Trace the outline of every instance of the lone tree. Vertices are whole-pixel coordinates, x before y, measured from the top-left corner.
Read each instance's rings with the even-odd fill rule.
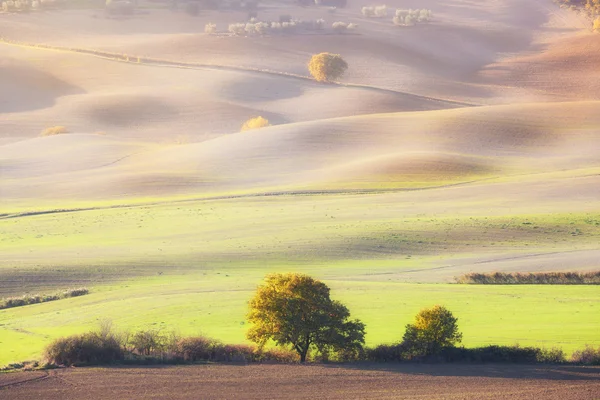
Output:
[[[348,67],[348,65],[344,59],[338,54],[321,53],[319,54],[313,55],[308,64],[308,68],[311,75],[319,82],[326,82],[338,79],[344,74]]]
[[[416,355],[431,355],[439,353],[443,348],[453,347],[462,340],[462,333],[458,332],[457,318],[447,309],[441,306],[437,305],[435,307],[422,309],[417,315],[413,324],[408,324],[403,339],[404,344]]]
[[[250,130],[257,129],[270,126],[271,125],[269,121],[265,118],[261,116],[257,116],[259,117],[252,118],[248,120],[242,125],[241,130],[242,132]]]
[[[270,339],[280,346],[291,346],[299,354],[301,362],[305,362],[308,352],[312,348],[321,352],[346,350],[353,351],[361,349],[364,343],[365,325],[358,320],[349,320],[350,312],[343,304],[330,298],[330,290],[327,285],[304,274],[268,274],[264,284],[260,286],[249,304],[248,320],[252,325],[247,334],[248,338],[263,347]]]

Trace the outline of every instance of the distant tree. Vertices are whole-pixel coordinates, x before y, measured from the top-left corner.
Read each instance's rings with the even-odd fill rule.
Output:
[[[412,354],[419,355],[430,355],[439,353],[443,348],[453,347],[462,340],[462,334],[458,331],[457,318],[447,309],[441,306],[437,305],[435,307],[422,309],[417,315],[413,324],[408,324],[403,338],[404,345],[409,349]]]
[[[344,74],[348,67],[348,65],[344,59],[338,54],[322,53],[313,55],[308,65],[309,72],[318,82],[325,82],[338,79]]]
[[[599,17],[595,19],[593,25],[593,30],[596,32],[600,32],[600,17]]]
[[[299,354],[301,362],[305,362],[308,353],[311,348],[321,351],[348,351],[361,349],[364,342],[364,324],[358,320],[349,320],[350,312],[341,302],[331,300],[329,286],[304,274],[287,273],[289,274],[272,274],[267,276],[263,285],[259,286],[255,295],[249,303],[248,320],[252,325],[247,334],[247,338],[263,347],[270,339],[280,346],[291,346]]]
[[[257,116],[259,117],[249,119],[242,125],[241,130],[242,132],[245,131],[267,127],[271,125],[268,119],[261,117],[263,116]]]

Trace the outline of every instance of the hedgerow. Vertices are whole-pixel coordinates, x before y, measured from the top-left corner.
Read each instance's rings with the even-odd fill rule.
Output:
[[[88,294],[89,290],[86,288],[78,288],[74,289],[69,289],[51,294],[47,294],[41,295],[37,294],[33,295],[27,295],[16,297],[5,298],[0,301],[0,309],[4,309],[29,305],[58,300],[72,297],[76,297]]]
[[[464,284],[494,284],[498,285],[517,284],[549,284],[572,285],[600,285],[600,270],[593,272],[550,272],[528,273],[504,273],[500,272],[488,273],[470,273],[456,278],[456,282]]]

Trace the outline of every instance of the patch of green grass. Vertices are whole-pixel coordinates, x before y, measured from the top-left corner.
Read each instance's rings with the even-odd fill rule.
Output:
[[[353,314],[367,324],[367,344],[393,342],[401,338],[405,324],[410,322],[420,308],[442,303],[457,315],[466,346],[476,346],[488,344],[514,344],[562,347],[569,352],[586,344],[600,344],[596,329],[600,324],[600,293],[595,286],[554,286],[550,287],[530,286],[471,286],[444,284],[411,284],[387,281],[386,275],[359,281],[348,269],[325,268],[321,269],[308,268],[303,271],[324,279],[332,288],[333,297],[346,303]],[[86,331],[94,328],[102,318],[109,318],[119,330],[132,330],[146,328],[174,329],[185,335],[202,334],[232,343],[242,342],[247,328],[245,317],[247,302],[262,279],[272,269],[250,266],[228,271],[216,271],[184,276],[158,276],[116,285],[96,288],[93,293],[82,297],[0,311],[0,346],[11,349],[0,354],[0,364],[38,357],[43,347],[53,338]]]

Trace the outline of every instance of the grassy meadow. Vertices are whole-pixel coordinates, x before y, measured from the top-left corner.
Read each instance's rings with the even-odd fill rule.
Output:
[[[499,253],[508,258],[528,257],[528,246],[541,253],[593,249],[600,235],[600,215],[593,213],[504,215],[490,216],[417,216],[391,217],[399,207],[388,194],[343,196],[309,196],[202,201],[120,208],[106,208],[25,216],[0,220],[2,251],[6,261],[0,268],[2,296],[43,292],[84,285],[92,289],[89,295],[0,311],[0,364],[38,357],[44,346],[54,338],[95,328],[102,319],[110,319],[118,330],[153,329],[174,330],[184,335],[203,334],[232,343],[244,342],[246,303],[267,272],[300,271],[323,279],[332,289],[334,297],[347,304],[355,316],[367,323],[367,344],[389,343],[401,338],[405,326],[421,308],[441,303],[458,315],[466,347],[488,344],[514,344],[562,347],[569,352],[586,344],[598,344],[597,327],[600,323],[600,291],[594,286],[500,286],[459,285],[447,282],[473,268],[453,261],[461,257],[491,257]]]

